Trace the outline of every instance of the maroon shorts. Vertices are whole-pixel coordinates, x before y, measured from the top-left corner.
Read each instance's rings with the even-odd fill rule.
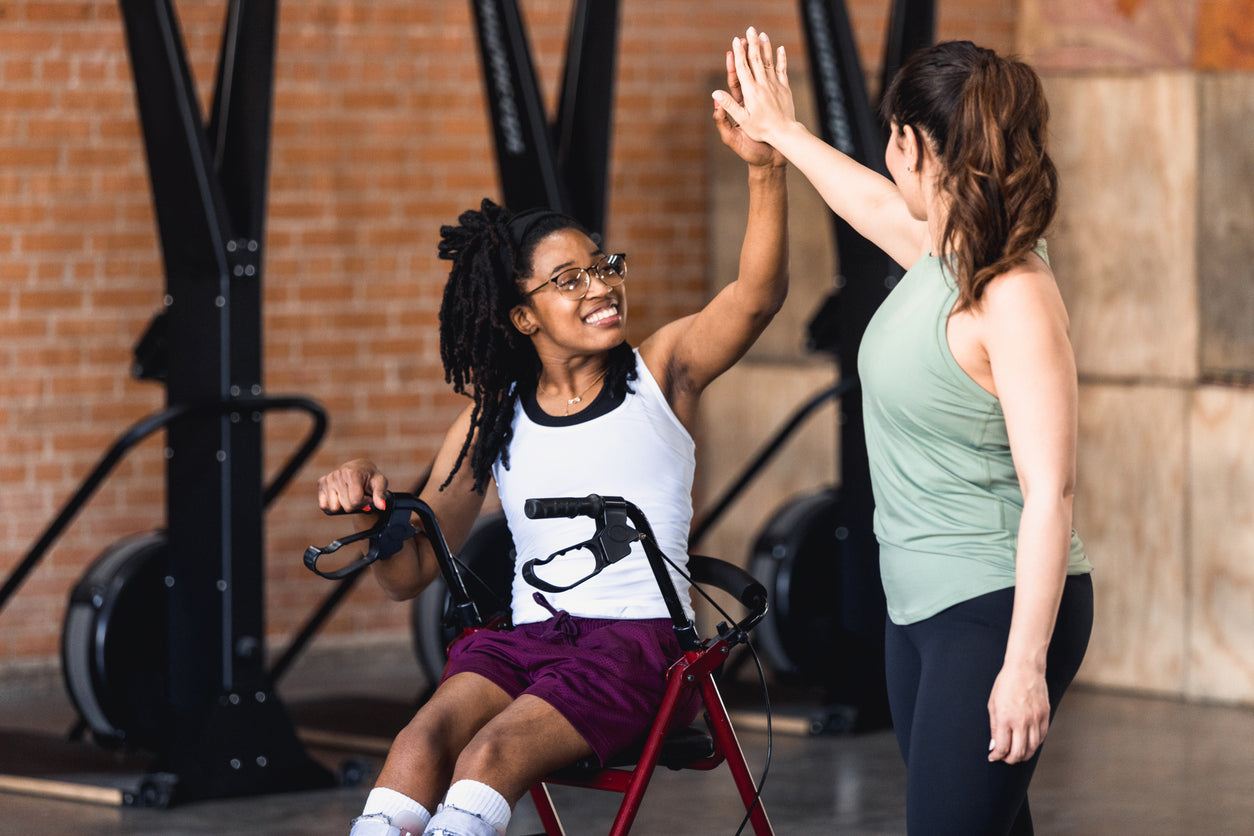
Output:
[[[579,618],[562,611],[546,621],[520,625],[509,631],[479,630],[452,644],[443,679],[465,672],[478,673],[503,689],[512,699],[526,693],[540,698],[559,711],[591,747],[602,763],[647,733],[655,719],[666,689],[666,671],[682,655],[670,619],[628,620]],[[694,691],[687,705],[681,706],[672,729],[692,723],[701,702]]]

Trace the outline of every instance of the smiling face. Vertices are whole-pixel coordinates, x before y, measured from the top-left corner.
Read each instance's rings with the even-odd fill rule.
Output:
[[[586,268],[603,259],[606,255],[587,235],[570,228],[551,232],[536,245],[532,254],[530,273],[519,279],[518,286],[526,301],[512,309],[511,318],[517,330],[531,338],[541,356],[566,356],[607,351],[623,341],[626,316],[625,284],[609,287],[593,270],[584,299],[572,299],[562,295],[551,279],[573,268]]]

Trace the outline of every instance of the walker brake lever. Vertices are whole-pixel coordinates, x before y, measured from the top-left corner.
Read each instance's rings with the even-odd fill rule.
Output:
[[[630,554],[632,544],[641,538],[640,533],[629,524],[625,500],[619,497],[600,497],[592,495],[585,500],[578,500],[572,505],[568,500],[527,500],[525,513],[532,518],[585,515],[597,519],[597,530],[591,539],[555,552],[546,558],[529,560],[522,567],[523,578],[532,586],[546,592],[560,592],[569,590],[589,580],[609,566]],[[565,553],[585,549],[592,553],[595,566],[590,573],[568,585],[561,586],[548,582],[537,576],[535,567],[546,566]]]
[[[334,511],[323,512],[330,516],[348,513],[379,513],[380,517],[372,528],[351,534],[333,541],[324,547],[310,546],[306,549],[303,559],[305,566],[319,576],[333,580],[341,579],[379,560],[388,558],[399,551],[409,539],[413,538],[419,531],[411,524],[411,509],[394,502],[391,492],[385,492],[385,508],[377,508],[369,501],[361,508],[352,512]],[[348,565],[329,571],[318,569],[318,560],[325,555],[333,553],[345,546],[369,538],[370,544],[366,553]]]

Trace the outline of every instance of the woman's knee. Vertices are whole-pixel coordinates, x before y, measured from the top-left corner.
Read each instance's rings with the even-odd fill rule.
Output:
[[[424,717],[421,712],[397,734],[389,751],[388,759],[411,768],[431,769],[437,773],[450,773],[457,756],[459,747],[449,730],[449,724],[440,722],[438,718]]]
[[[519,763],[515,745],[511,744],[511,739],[516,736],[508,725],[496,724],[489,724],[479,731],[461,750],[456,759],[456,767],[458,775],[482,775],[493,766],[508,762]]]
[[[495,685],[476,675],[462,675],[448,679],[398,735],[392,749],[423,753],[451,762],[485,725],[511,703],[508,696]]]
[[[448,724],[441,722],[439,718],[428,718],[419,713],[399,732],[394,743],[408,749],[423,750],[436,750],[447,749],[451,744],[450,735]]]
[[[592,750],[589,746],[560,714],[537,701],[524,699],[522,703],[503,713],[482,728],[462,749],[456,760],[454,779],[470,778],[490,785],[513,804],[534,784],[549,772],[573,762]]]

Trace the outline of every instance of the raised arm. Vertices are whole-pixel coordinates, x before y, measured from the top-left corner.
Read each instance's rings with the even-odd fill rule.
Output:
[[[903,266],[909,267],[925,252],[929,242],[926,220],[913,218],[894,182],[857,162],[809,132],[795,117],[793,97],[787,78],[786,54],[782,46],[775,50],[775,67],[770,67],[771,45],[768,37],[750,27],[744,39],[733,39],[734,78],[729,79],[729,91],[717,91],[712,96],[750,138],[772,145],[811,182],[829,207],[853,228]],[[760,66],[772,71],[757,71]]]
[[[430,477],[419,497],[433,510],[450,548],[456,550],[466,538],[482,507],[483,497],[473,490],[473,478],[470,467],[463,464],[443,491],[439,488],[448,477],[470,426],[471,407],[467,407],[449,429],[437,454]],[[375,561],[371,567],[377,581],[392,600],[406,600],[416,596],[439,575],[439,566],[429,542],[420,533],[401,551],[386,560]],[[367,498],[381,508],[389,481],[374,463],[365,459],[356,459],[321,478],[318,483],[319,506],[324,510],[351,510],[360,508]]]
[[[668,324],[640,344],[641,355],[658,381],[680,420],[690,426],[695,419],[697,399],[706,386],[743,356],[782,306],[787,293],[788,273],[786,162],[772,147],[751,138],[731,120],[723,107],[716,105],[713,116],[723,142],[748,164],[749,209],[736,280],[724,288],[699,312]],[[730,51],[725,58],[729,81],[735,91],[736,72]]]

